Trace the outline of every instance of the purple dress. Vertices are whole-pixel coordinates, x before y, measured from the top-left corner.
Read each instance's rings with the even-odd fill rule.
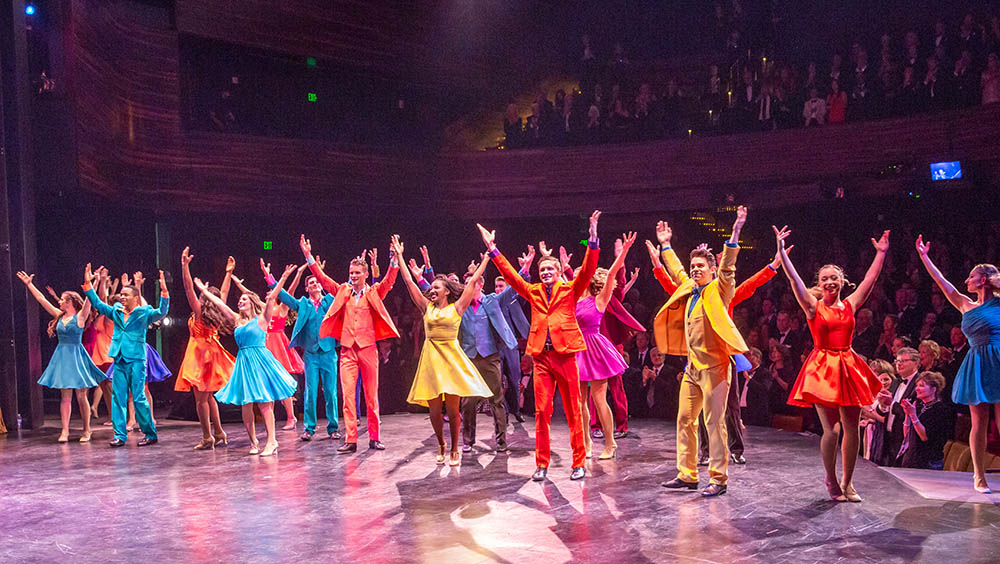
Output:
[[[575,312],[587,349],[577,353],[577,361],[580,381],[594,381],[607,379],[623,373],[627,367],[623,357],[607,337],[600,333],[601,320],[604,314],[596,309],[595,296],[590,296],[577,303]]]

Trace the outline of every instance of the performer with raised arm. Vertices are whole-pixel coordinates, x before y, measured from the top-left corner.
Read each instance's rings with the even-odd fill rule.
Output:
[[[113,448],[123,446],[127,438],[126,415],[129,392],[133,397],[138,425],[145,436],[136,445],[141,446],[157,444],[158,438],[144,390],[146,382],[146,335],[149,325],[165,317],[169,310],[169,295],[162,270],[159,274],[161,297],[159,307],[155,309],[148,305],[140,305],[141,297],[137,288],[133,286],[126,286],[121,289],[120,302],[113,307],[101,300],[92,287],[93,276],[89,262],[85,268],[83,289],[91,304],[102,314],[114,322],[114,332],[108,354],[114,359],[113,395],[113,409],[112,416],[114,437],[110,444]]]
[[[299,299],[282,289],[278,295],[278,299],[287,309],[297,312],[289,346],[302,348],[305,373],[305,386],[303,390],[304,431],[299,438],[304,441],[312,441],[317,423],[316,404],[321,380],[327,420],[326,431],[331,440],[338,440],[343,437],[339,429],[340,412],[338,406],[337,391],[338,371],[337,340],[332,337],[320,337],[320,327],[324,315],[334,300],[333,295],[324,292],[317,277],[311,274],[305,278],[306,295]],[[267,267],[265,273],[267,284],[272,288],[276,282]],[[308,264],[298,268],[300,274]]]
[[[83,429],[79,442],[89,442],[91,438],[91,416],[87,390],[98,385],[105,377],[94,363],[82,345],[82,334],[91,309],[91,303],[83,299],[77,292],[67,291],[59,295],[58,307],[54,306],[33,284],[33,276],[20,271],[16,274],[34,298],[53,318],[48,325],[47,332],[50,337],[58,337],[58,343],[46,367],[38,381],[40,385],[59,390],[61,395],[60,408],[61,430],[57,442],[64,443],[69,441],[69,428],[74,392],[80,409]]]
[[[585,477],[584,465],[586,454],[584,439],[584,424],[581,416],[579,377],[576,354],[587,348],[575,315],[576,303],[587,290],[597,266],[599,255],[597,228],[601,211],[594,211],[590,217],[588,248],[579,274],[570,284],[559,279],[560,260],[547,254],[538,261],[540,283],[530,284],[524,281],[494,244],[495,233],[477,224],[490,256],[508,284],[531,304],[532,311],[530,332],[526,352],[534,358],[534,390],[536,417],[536,469],[531,480],[540,481],[545,480],[550,460],[550,427],[555,388],[558,384],[570,429],[570,438],[573,451],[571,479],[577,480]]]
[[[969,439],[974,469],[974,488],[978,493],[991,493],[985,474],[985,461],[988,429],[991,409],[995,412],[996,422],[1000,430],[1000,270],[993,264],[979,264],[974,267],[964,282],[968,295],[960,292],[949,282],[934,264],[929,256],[930,242],[924,242],[921,234],[916,241],[916,248],[922,262],[933,279],[950,303],[962,313],[961,329],[969,343],[969,349],[958,369],[952,389],[952,400],[957,404],[969,405],[972,425]]]
[[[282,400],[294,394],[297,384],[265,345],[266,331],[272,317],[278,294],[291,273],[297,268],[289,264],[273,290],[269,293],[265,302],[261,302],[258,296],[252,293],[242,293],[238,303],[238,313],[229,308],[220,298],[209,292],[208,286],[198,279],[194,280],[195,285],[207,299],[216,305],[235,326],[234,337],[239,348],[232,375],[226,385],[215,394],[217,400],[224,403],[241,406],[243,423],[248,433],[251,444],[250,454],[264,456],[276,455],[278,444],[275,432],[273,402]],[[266,430],[266,444],[261,450],[255,432],[253,405],[257,405],[263,417]]]
[[[189,252],[189,247],[184,247],[181,256],[182,279],[186,297],[192,313],[187,322],[190,336],[175,384],[175,391],[192,391],[195,397],[197,414],[203,435],[202,440],[193,450],[209,450],[220,444],[227,444],[228,438],[222,427],[218,404],[213,394],[225,386],[232,374],[235,359],[222,345],[219,339],[219,332],[231,333],[234,329],[230,318],[213,302],[196,290],[189,266],[194,257]],[[219,288],[209,286],[207,292],[225,301]],[[227,281],[231,278],[232,270],[227,266],[223,287],[228,287]]]
[[[344,400],[344,416],[346,428],[345,442],[337,451],[342,454],[357,451],[358,422],[354,394],[360,369],[363,379],[368,421],[369,449],[384,450],[379,431],[378,372],[379,364],[376,343],[380,340],[400,336],[383,303],[384,297],[393,287],[400,267],[393,257],[384,278],[370,287],[367,283],[368,266],[362,258],[352,259],[349,269],[349,283],[339,284],[326,274],[313,257],[309,240],[301,235],[300,246],[312,272],[325,290],[333,294],[334,298],[321,324],[320,338],[332,337],[341,342],[340,374]]]
[[[735,265],[739,249],[738,240],[748,212],[744,206],[739,206],[731,237],[725,244],[721,264],[717,265],[715,255],[703,244],[690,252],[690,277],[671,246],[672,230],[666,222],[658,222],[656,231],[667,272],[677,288],[658,313],[654,322],[654,333],[658,347],[662,353],[688,357],[688,362],[680,387],[677,426],[677,477],[661,485],[671,489],[697,489],[699,476],[697,464],[698,437],[697,433],[698,417],[704,411],[709,437],[710,461],[709,465],[710,483],[701,493],[705,498],[725,494],[728,487],[728,441],[724,422],[726,405],[733,372],[732,355],[748,351],[747,347],[727,311],[735,291]]]
[[[580,384],[582,418],[585,423],[590,421],[588,402],[592,396],[603,431],[605,447],[598,459],[604,460],[614,458],[617,450],[612,415],[607,402],[608,382],[612,378],[625,372],[628,366],[620,352],[601,331],[602,320],[611,300],[615,284],[629,250],[635,241],[636,233],[622,234],[622,249],[609,269],[597,268],[584,296],[577,301],[575,313],[587,348],[576,353]],[[588,457],[591,451],[591,440],[588,432],[584,434]]]
[[[445,445],[443,435],[442,402],[448,411],[451,440],[449,466],[457,466],[462,462],[458,440],[460,420],[459,409],[461,398],[491,397],[494,392],[481,375],[473,361],[463,351],[458,341],[459,327],[463,322],[463,315],[472,302],[487,263],[485,258],[476,268],[464,287],[441,275],[436,276],[425,296],[407,269],[403,269],[403,278],[414,305],[424,312],[425,339],[412,385],[407,399],[409,403],[429,407],[431,421],[439,446],[437,462],[444,463]],[[404,247],[396,234],[392,238],[396,262],[404,265]],[[499,366],[491,374],[499,385]],[[493,360],[499,362],[494,352]],[[476,414],[473,405],[472,418]],[[500,435],[497,443],[504,438]]]
[[[880,274],[889,245],[889,231],[884,231],[879,240],[871,239],[876,255],[861,284],[847,298],[840,298],[844,285],[849,283],[841,267],[829,264],[820,268],[815,286],[807,288],[790,261],[783,243],[790,233],[785,226],[780,230],[774,227],[780,258],[796,299],[804,312],[814,341],[814,348],[805,361],[789,395],[788,404],[802,407],[815,406],[822,425],[821,452],[826,474],[826,487],[832,500],[858,502],[863,501],[853,487],[852,480],[860,444],[859,426],[861,409],[871,405],[882,384],[868,365],[851,347],[855,324],[855,312],[865,303]],[[836,474],[836,463],[838,434],[834,427],[839,421],[842,433],[842,480],[838,481]]]

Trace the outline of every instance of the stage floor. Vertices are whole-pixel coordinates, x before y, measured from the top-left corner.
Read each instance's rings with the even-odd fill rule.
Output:
[[[568,434],[564,420],[553,423],[553,462],[547,483],[529,481],[534,468],[532,419],[514,428],[510,454],[494,455],[484,443],[457,468],[434,465],[435,442],[427,415],[402,414],[383,417],[384,452],[367,450],[367,436],[361,436],[357,455],[336,455],[330,440],[298,441],[296,432],[280,432],[278,457],[248,456],[248,438],[238,425],[227,425],[231,446],[203,453],[191,450],[201,437],[196,424],[162,420],[159,445],[138,449],[132,436],[126,448],[109,449],[110,429],[104,427],[89,444],[56,444],[57,429],[51,427],[16,438],[0,436],[0,487],[4,525],[0,562],[508,562],[512,563],[599,562],[995,562],[1000,561],[1000,507],[992,504],[935,501],[924,498],[880,468],[861,460],[854,483],[865,500],[861,505],[827,501],[816,437],[760,428],[750,428],[746,466],[731,466],[730,493],[714,500],[662,489],[659,482],[674,476],[675,432],[667,421],[632,421],[632,436],[620,440],[619,460],[587,462],[588,479],[570,482]],[[493,420],[479,415],[479,434],[489,436]]]

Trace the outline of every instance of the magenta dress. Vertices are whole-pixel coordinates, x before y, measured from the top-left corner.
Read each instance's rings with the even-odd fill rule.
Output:
[[[626,369],[627,365],[622,356],[606,336],[600,333],[601,320],[604,314],[597,309],[594,295],[577,302],[575,313],[587,348],[577,353],[577,359],[580,381],[595,381],[607,379],[623,373]]]

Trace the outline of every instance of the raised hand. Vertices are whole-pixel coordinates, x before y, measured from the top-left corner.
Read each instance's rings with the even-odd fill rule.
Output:
[[[874,238],[870,239],[877,252],[884,253],[888,251],[889,247],[889,240],[890,230],[884,230],[879,240],[877,242]]]
[[[662,221],[658,221],[656,228],[657,239],[660,245],[663,246],[669,245],[672,237],[672,230],[667,222]]]
[[[917,237],[916,243],[916,249],[919,255],[924,256],[928,254],[930,246],[930,242],[923,242],[922,234]]]
[[[775,270],[781,267],[782,264],[780,256],[780,250],[776,250],[774,257],[770,266]],[[789,245],[785,250],[786,254],[790,254],[795,245]]]
[[[422,245],[419,249],[423,260],[423,265],[424,269],[430,269],[432,268],[427,247]]]
[[[166,294],[167,292],[167,288],[165,280],[165,276],[163,270],[158,270],[158,277],[160,288],[161,293]]]
[[[543,257],[552,257],[552,252],[546,245],[545,241],[539,241],[539,250]]]
[[[621,238],[616,238],[614,242],[614,257],[618,257],[622,253],[623,247],[623,243]]]
[[[45,288],[48,294],[52,297],[58,301],[60,299],[58,294],[55,291],[50,285],[46,285]]]
[[[392,234],[391,241],[392,245],[394,254],[396,255],[397,261],[403,261],[403,254],[405,249],[404,245],[400,240],[398,234]]]
[[[260,267],[265,276],[265,277],[270,275],[271,274],[270,267],[270,263],[265,264],[264,260],[260,257]]]
[[[234,257],[228,256],[226,265],[225,270],[226,273],[231,274],[234,272],[236,264]]]
[[[559,248],[560,258],[560,262],[563,269],[567,268],[570,264],[572,256],[572,253],[567,253],[565,246],[560,246]]]
[[[467,272],[469,273],[473,273],[478,267],[479,263],[475,262],[477,261],[471,260],[467,268]]]
[[[293,264],[288,264],[290,265],[286,265],[283,275],[284,278],[286,278],[297,269],[299,268],[297,265]]]
[[[202,292],[206,292],[208,288],[206,284],[197,277],[195,277],[193,282],[195,286],[198,290]],[[232,278],[236,281],[236,276]]]
[[[408,266],[413,278],[418,280],[422,277],[423,271],[421,267],[416,263],[415,259],[411,258],[408,262]]]
[[[35,274],[29,275],[23,271],[18,271],[17,276],[26,286],[32,284]]]
[[[737,215],[736,219],[734,223],[734,228],[741,229],[745,223],[747,216],[747,208],[741,204],[737,209]]]
[[[494,248],[495,244],[495,230],[490,231],[485,228],[481,224],[477,223],[477,226],[481,234],[484,244],[490,249]]]
[[[85,267],[84,275],[84,279],[88,284],[93,277],[91,263],[87,263]]]
[[[193,259],[193,255],[189,254],[189,247],[187,246],[182,250],[181,257],[181,262],[182,266],[188,266]]]
[[[298,273],[300,274],[304,272],[308,267],[308,263],[304,263],[296,268],[298,268]]]
[[[783,226],[780,230],[775,226],[771,225],[776,237],[776,243],[779,249],[783,248],[785,244],[784,241],[791,233],[787,226]]]
[[[145,280],[141,271],[138,271],[133,274],[134,280],[134,284],[141,287],[144,284]]]
[[[122,286],[122,288],[123,288],[132,284],[128,277],[127,273],[122,273],[121,277],[120,278]]]
[[[633,284],[637,279],[640,271],[640,267],[635,267],[630,275],[629,279],[628,284]]]
[[[654,268],[660,266],[661,262],[658,249],[648,238],[645,242],[649,256]]]
[[[521,255],[518,259],[519,266],[522,270],[526,268],[529,268],[533,261],[535,254],[535,250],[533,246],[529,245],[527,252],[521,254]]]
[[[620,239],[616,240],[616,244],[621,241],[622,244],[622,252],[627,253],[636,241],[637,236],[637,232],[626,232],[628,233],[623,233]]]
[[[314,256],[314,260],[319,266],[321,270],[325,270],[326,261],[321,259],[319,255]],[[307,265],[308,267],[308,262]]]
[[[597,233],[598,221],[601,214],[601,210],[595,210],[590,217],[589,222],[589,235],[591,240],[597,240]]]
[[[311,256],[312,252],[311,251],[311,243],[309,239],[305,238],[304,234],[300,234],[300,240],[299,244],[304,256],[307,257]]]
[[[370,260],[370,264],[374,267],[376,265],[377,259],[377,248],[373,248],[369,251],[368,252],[368,256]]]

